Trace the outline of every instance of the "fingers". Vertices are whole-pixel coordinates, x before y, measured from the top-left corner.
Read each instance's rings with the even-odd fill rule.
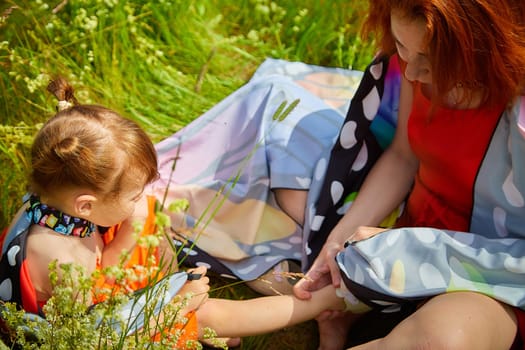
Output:
[[[338,265],[337,264],[334,257],[329,263],[330,269],[330,273],[332,285],[336,288],[340,287],[341,281],[341,277]]]
[[[207,269],[205,266],[199,266],[193,269],[189,269],[187,272],[189,273],[196,274],[201,274],[202,276],[206,275]]]
[[[305,276],[296,283],[293,288],[294,295],[298,298],[303,300],[307,300],[311,298],[311,291],[315,290],[314,285],[315,281],[320,277],[320,272],[318,269],[317,265],[320,265],[318,258],[313,264],[309,271],[305,275]]]
[[[307,279],[303,278],[300,280],[294,285],[293,290],[294,295],[299,299],[303,300],[307,300],[311,298],[311,294],[309,290],[311,288],[308,286],[311,282]]]
[[[186,290],[194,293],[195,294],[200,294],[207,293],[210,289],[208,276],[206,276],[207,268],[203,266],[200,266],[193,269],[190,269],[187,271],[188,275],[188,279],[185,288]]]
[[[337,254],[343,249],[343,245],[335,242],[327,242],[326,245],[325,257],[331,280],[332,285],[337,288],[339,287],[341,282],[341,278],[338,266],[335,259]]]
[[[294,287],[294,295],[298,298],[303,300],[307,300],[311,298],[311,292],[319,289],[331,283],[330,279],[329,268],[324,262],[320,256],[314,263],[310,269],[305,275]]]
[[[337,288],[340,286],[341,277],[339,272],[339,268],[336,262],[335,258],[338,253],[339,253],[339,249],[332,249],[327,252],[327,264],[329,269],[332,285]]]
[[[336,242],[326,242],[322,250],[310,269],[306,274],[293,288],[294,294],[299,299],[307,300],[311,298],[311,292],[319,289],[327,285],[332,284],[336,288],[340,286],[341,280],[341,276],[335,258],[336,254],[343,249],[343,245]]]

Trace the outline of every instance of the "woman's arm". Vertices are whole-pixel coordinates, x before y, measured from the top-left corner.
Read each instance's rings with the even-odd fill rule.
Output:
[[[403,201],[410,190],[418,166],[418,162],[409,145],[407,131],[407,124],[412,104],[413,86],[402,76],[398,117],[398,123],[393,141],[389,148],[385,151],[371,170],[361,188],[355,200],[347,212],[331,232],[320,253],[307,274],[307,278],[300,281],[294,289],[299,298],[310,298],[310,290],[315,290],[329,282],[331,276],[331,283],[338,288],[340,284],[340,275],[335,260],[335,255],[343,249],[344,242],[352,237],[360,226],[378,226],[383,219],[388,215]]]
[[[348,211],[334,228],[328,237],[327,242],[336,242],[340,244],[351,238],[356,229],[360,226],[378,226],[384,218],[388,215],[403,201],[410,190],[418,166],[418,162],[409,145],[407,131],[407,124],[412,104],[413,86],[402,76],[398,119],[398,123],[393,141],[391,145],[378,160],[367,176],[354,202]]]

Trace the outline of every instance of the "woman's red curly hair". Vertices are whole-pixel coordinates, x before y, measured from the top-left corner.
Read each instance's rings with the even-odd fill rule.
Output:
[[[391,31],[390,15],[394,11],[408,20],[421,20],[425,23],[430,63],[432,67],[432,80],[435,87],[433,101],[443,101],[448,91],[459,84],[482,91],[482,103],[488,105],[508,104],[524,92],[525,74],[525,4],[521,0],[370,0],[368,14],[362,29],[363,36],[368,37],[371,33],[375,33],[380,51],[386,53],[395,53],[395,43]]]

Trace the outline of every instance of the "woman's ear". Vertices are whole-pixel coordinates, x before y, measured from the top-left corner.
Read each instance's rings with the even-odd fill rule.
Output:
[[[90,216],[92,212],[93,206],[97,199],[95,196],[87,194],[76,196],[74,204],[75,214],[80,217],[86,218]]]

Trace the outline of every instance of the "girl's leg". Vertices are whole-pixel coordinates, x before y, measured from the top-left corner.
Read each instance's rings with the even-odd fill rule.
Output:
[[[312,319],[325,310],[342,310],[346,307],[342,298],[336,296],[335,289],[331,285],[313,293],[311,300],[300,300],[291,295],[270,296],[238,301],[222,299],[210,299],[198,308],[197,315],[200,329],[208,327],[214,330],[218,337],[241,337],[266,333],[274,331]]]
[[[352,348],[356,350],[375,349],[460,349],[493,350],[502,349],[509,350],[514,340],[517,329],[517,323],[515,314],[512,308],[487,296],[472,292],[456,292],[438,295],[427,302],[414,313],[394,328],[390,334],[383,338]]]

